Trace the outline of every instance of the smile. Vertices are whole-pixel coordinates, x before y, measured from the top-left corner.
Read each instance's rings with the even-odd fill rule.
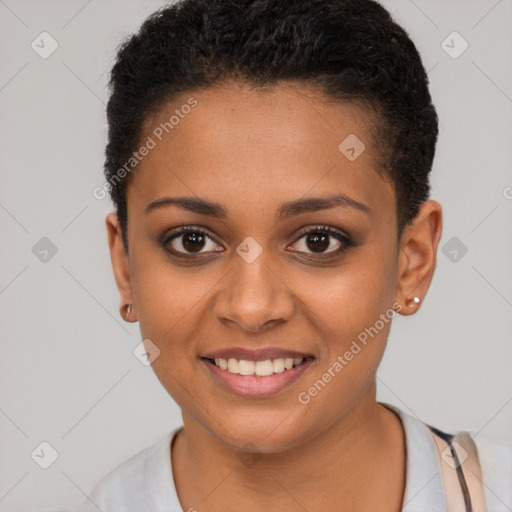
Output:
[[[215,383],[225,390],[246,398],[264,398],[273,396],[285,390],[293,385],[315,360],[315,357],[308,356],[304,357],[278,357],[270,359],[261,359],[255,360],[231,358],[215,358],[203,357],[201,360]]]
[[[228,372],[245,376],[252,376],[254,375],[262,377],[270,376],[276,373],[280,373],[298,366],[303,362],[304,358],[300,357],[301,358],[280,358],[255,361],[231,358],[227,359],[221,358],[217,358],[212,360],[217,367]]]

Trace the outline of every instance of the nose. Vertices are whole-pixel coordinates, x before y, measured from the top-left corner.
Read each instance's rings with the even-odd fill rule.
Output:
[[[248,263],[236,253],[234,256],[233,267],[226,278],[223,287],[219,292],[216,298],[214,310],[217,317],[221,322],[249,332],[263,332],[273,325],[285,322],[291,318],[295,309],[293,298],[293,292],[266,257],[264,252],[254,261]]]

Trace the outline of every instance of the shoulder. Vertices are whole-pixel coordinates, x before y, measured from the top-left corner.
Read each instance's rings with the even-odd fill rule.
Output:
[[[442,460],[444,458],[440,452],[431,429],[451,438],[455,441],[459,440],[469,451],[471,446],[465,444],[465,436],[469,435],[474,442],[481,468],[482,476],[482,487],[486,504],[487,510],[494,512],[512,512],[512,439],[506,439],[472,431],[457,431],[449,433],[440,431],[417,417],[409,415],[396,406],[381,402],[380,404],[396,412],[400,418],[404,427],[407,455],[407,464],[406,485],[404,501],[408,505],[404,507],[403,511],[438,510],[431,503],[438,505],[438,509],[442,511],[446,498],[444,476]]]
[[[130,510],[147,510],[153,508],[151,487],[162,485],[161,479],[166,469],[165,462],[167,458],[170,467],[169,448],[169,444],[174,431],[167,434],[155,444],[142,450],[120,464],[107,474],[98,482],[82,505],[78,512],[96,512],[100,509],[110,512],[118,512]]]
[[[104,476],[96,485],[83,504],[79,512],[96,512],[98,509],[111,511],[122,510],[130,503],[131,505],[135,499],[138,506],[144,502],[138,503],[143,495],[144,481],[143,477],[148,460],[148,456],[155,447],[148,447],[117,466],[109,473]]]
[[[512,439],[506,439],[477,432],[469,431],[468,433],[473,439],[476,445],[481,466],[485,497],[488,509],[497,512],[512,510]]]

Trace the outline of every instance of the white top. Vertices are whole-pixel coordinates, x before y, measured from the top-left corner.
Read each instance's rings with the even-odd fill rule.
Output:
[[[111,472],[101,479],[83,505],[79,512],[167,512],[184,512],[179,502],[173,480],[170,451],[171,441],[182,426],[165,435],[158,443],[141,451],[118,466]],[[436,446],[428,426],[419,420],[405,413],[395,406],[381,403],[398,414],[404,427],[406,446],[406,484],[402,512],[446,512],[445,496],[440,463]],[[512,508],[512,441],[490,436],[480,433],[469,432],[476,443],[482,468],[484,491],[488,512],[510,512]]]

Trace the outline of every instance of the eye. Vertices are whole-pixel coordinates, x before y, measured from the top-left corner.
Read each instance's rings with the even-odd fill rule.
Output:
[[[318,226],[313,228],[306,228],[299,233],[299,238],[291,247],[299,248],[297,252],[302,252],[308,254],[315,254],[320,257],[327,256],[339,255],[349,247],[355,245],[353,241],[347,235],[340,231],[329,226]],[[165,250],[175,255],[186,257],[196,254],[205,254],[222,251],[223,247],[216,243],[214,239],[205,231],[195,226],[185,226],[165,235],[161,243]]]
[[[162,244],[166,250],[179,255],[185,255],[220,251],[223,248],[218,246],[212,237],[208,235],[205,231],[193,226],[185,226],[178,231],[164,237]],[[203,251],[206,246],[207,251]]]
[[[299,252],[304,252],[307,254],[317,254],[321,256],[325,254],[331,256],[335,254],[340,254],[354,244],[349,237],[342,232],[335,229],[329,226],[320,226],[313,228],[308,228],[300,233],[299,239],[293,245],[307,249],[313,252],[309,252],[299,249]],[[304,242],[300,242],[303,238]]]

